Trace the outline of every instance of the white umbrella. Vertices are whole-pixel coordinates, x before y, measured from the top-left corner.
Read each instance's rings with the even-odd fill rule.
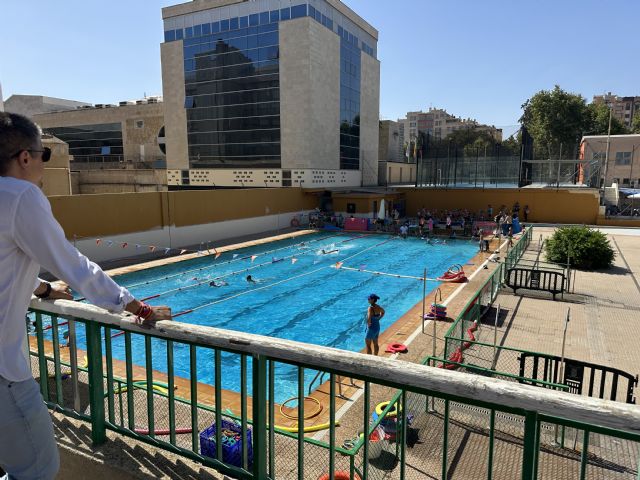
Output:
[[[378,219],[380,219],[384,220],[386,216],[385,201],[383,198],[380,203],[380,206],[378,214]]]

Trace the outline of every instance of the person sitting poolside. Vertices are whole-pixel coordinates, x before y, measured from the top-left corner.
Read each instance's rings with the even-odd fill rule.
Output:
[[[256,283],[258,282],[254,279],[253,279],[251,275],[247,275],[246,280],[249,283]]]
[[[403,239],[407,239],[408,233],[408,226],[405,224],[400,227],[400,235]]]

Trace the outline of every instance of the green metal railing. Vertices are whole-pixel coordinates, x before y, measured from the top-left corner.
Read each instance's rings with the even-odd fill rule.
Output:
[[[565,386],[539,381],[543,389],[490,378],[489,369],[477,366],[473,375],[289,341],[174,322],[160,322],[155,329],[144,329],[126,317],[106,313],[98,308],[66,301],[34,301],[31,307],[36,325],[31,338],[33,375],[39,379],[42,394],[50,408],[90,423],[93,443],[104,443],[107,429],[197,461],[233,477],[261,479],[292,478],[307,479],[336,478],[336,471],[352,479],[413,478],[491,478],[537,478],[539,469],[555,468],[575,472],[575,478],[585,478],[587,472],[623,472],[637,476],[640,435],[640,410],[628,405],[568,395],[560,391]],[[322,418],[314,417],[316,423],[326,423],[328,428],[315,432],[306,431],[304,422],[279,426],[276,388],[281,378],[296,379],[298,398],[305,397],[305,372],[326,372],[329,381],[316,396],[323,404]],[[456,322],[460,331],[498,291],[502,265],[491,276]],[[224,391],[224,364],[233,355],[240,363],[240,392]],[[188,352],[189,378],[177,377],[174,353],[180,348]],[[199,434],[215,424],[214,448],[203,451]],[[351,399],[346,402],[336,394],[341,377],[353,379],[358,387],[347,385]],[[290,413],[305,419],[307,407],[302,400]],[[230,455],[228,429],[235,430],[236,457]],[[59,344],[63,327],[69,329],[69,350]],[[133,365],[134,352],[145,352],[144,365]],[[197,376],[201,365],[206,365],[211,383]],[[79,349],[76,340],[85,337],[86,352]],[[125,344],[114,347],[114,338],[123,335]],[[558,426],[562,428],[563,443],[557,446]],[[427,363],[436,364],[444,359],[426,359]],[[486,453],[466,462],[466,456]],[[121,361],[113,356],[119,348]]]

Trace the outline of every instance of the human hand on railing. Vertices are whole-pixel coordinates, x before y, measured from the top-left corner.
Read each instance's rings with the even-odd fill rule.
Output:
[[[161,306],[153,307],[143,302],[136,300],[134,300],[126,306],[125,310],[135,315],[137,323],[139,323],[143,326],[149,328],[153,327],[156,321],[165,320],[171,320],[171,309],[167,306]]]
[[[71,290],[68,285],[63,284],[61,285],[52,285],[51,291],[48,298],[51,299],[58,299],[73,300],[73,295],[71,294]]]

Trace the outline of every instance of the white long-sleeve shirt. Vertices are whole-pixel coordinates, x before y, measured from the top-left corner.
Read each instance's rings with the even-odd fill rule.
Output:
[[[84,256],[68,242],[61,227],[53,216],[49,202],[40,189],[32,183],[10,177],[0,177],[0,376],[10,381],[24,381],[32,376],[24,348],[27,334],[25,316],[36,284],[40,266],[66,282],[93,304],[115,312],[121,312],[134,297],[124,288],[119,286],[94,263]]]

